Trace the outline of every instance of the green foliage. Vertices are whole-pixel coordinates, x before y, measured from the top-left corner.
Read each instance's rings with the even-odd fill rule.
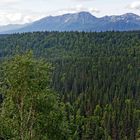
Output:
[[[41,139],[80,140],[135,140],[140,139],[139,135],[140,127],[140,31],[135,32],[109,32],[101,33],[69,32],[42,32],[7,35],[0,36],[0,62],[8,58],[7,62],[1,70],[0,77],[0,82],[2,89],[1,91],[6,97],[3,102],[3,97],[0,98],[1,108],[1,128],[1,136],[5,136],[5,138],[11,138],[19,135],[18,128],[21,122],[16,106],[22,101],[19,97],[23,97],[25,95],[24,115],[25,119],[29,113],[29,109],[33,99],[34,103],[36,123],[33,128],[34,139]],[[32,50],[35,58],[29,53],[25,55],[21,55],[29,50]],[[40,61],[40,58],[44,58],[48,62]],[[51,91],[59,92],[59,97]],[[11,58],[14,54],[19,55],[13,59]],[[27,134],[28,132],[29,126],[25,125],[27,129]]]
[[[28,53],[24,55],[19,55],[7,61],[3,64],[2,71],[4,79],[1,90],[4,96],[4,100],[2,104],[0,118],[1,121],[0,136],[6,139],[8,138],[17,140],[18,139],[23,140],[32,139],[36,140],[41,139],[48,139],[53,138],[54,140],[58,138],[64,139],[67,133],[67,125],[65,122],[64,105],[60,104],[55,94],[49,90],[50,77],[51,75],[50,70],[52,69],[50,64],[42,60],[38,60],[34,59],[31,53]]]

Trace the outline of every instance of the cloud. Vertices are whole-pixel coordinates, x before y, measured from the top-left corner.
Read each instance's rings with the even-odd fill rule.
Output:
[[[130,9],[135,9],[140,10],[140,1],[135,1],[133,2],[126,7]]]
[[[66,9],[62,9],[56,12],[58,15],[64,14],[67,13],[74,13],[78,12],[85,11],[92,13],[99,13],[100,11],[96,8],[88,7],[90,8],[85,7],[82,5],[78,5],[75,7],[71,7]]]
[[[82,2],[80,1],[85,2],[89,2],[94,0],[74,0],[72,1]]]
[[[66,8],[55,11],[51,11],[45,12],[46,11],[42,12],[44,11],[40,12],[37,12],[30,10],[19,9],[14,7],[10,7],[6,9],[4,8],[3,7],[5,7],[6,6],[2,6],[2,7],[0,10],[0,25],[15,24],[20,24],[29,23],[40,19],[47,16],[51,15],[56,16],[56,15],[60,15],[68,13],[74,13],[78,12],[85,11],[92,13],[99,13],[100,11],[98,9],[90,7],[86,7],[82,5],[76,5],[78,6]],[[22,1],[20,0],[5,0],[5,4],[8,2],[12,2],[13,3],[18,1]],[[0,0],[0,2],[3,2],[4,0]]]
[[[0,5],[10,4],[14,4],[18,2],[20,2],[20,0],[0,0]]]
[[[41,15],[40,17],[41,13],[35,13],[30,11],[30,12],[28,11],[27,13],[23,12],[18,12],[20,11],[14,12],[11,13],[10,11],[0,11],[0,25],[13,24],[22,24],[31,22],[39,19],[43,17],[43,13],[42,16]]]
[[[21,7],[20,4],[24,1],[22,0],[0,0],[0,25],[15,24],[20,24],[29,23],[37,20],[45,16],[45,14],[41,12],[36,12],[32,11],[28,6],[26,10],[26,7],[25,6]],[[25,1],[27,0],[23,0]]]

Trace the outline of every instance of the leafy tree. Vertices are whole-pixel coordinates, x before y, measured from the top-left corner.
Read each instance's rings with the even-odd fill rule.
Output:
[[[48,139],[52,138],[57,139],[57,137],[61,138],[66,135],[64,128],[68,128],[65,123],[64,112],[64,106],[60,104],[56,96],[53,92],[49,90],[49,86],[51,73],[50,72],[52,69],[51,65],[42,60],[36,60],[33,56],[31,52],[24,55],[19,55],[7,61],[3,65],[3,69],[2,69],[4,80],[2,84],[2,91],[4,96],[4,100],[2,104],[1,113],[0,119],[2,124],[0,134],[3,138],[8,139],[8,138],[13,139],[27,140],[44,139]]]

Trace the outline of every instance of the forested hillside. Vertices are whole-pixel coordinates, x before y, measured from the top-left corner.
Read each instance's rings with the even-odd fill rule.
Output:
[[[140,32],[107,32],[101,33],[69,32],[37,32],[35,33],[28,33],[8,35],[0,35],[0,59],[1,63],[0,76],[1,97],[0,104],[0,139],[25,140],[108,140],[140,140]],[[20,114],[24,114],[22,118]],[[29,52],[32,51],[33,55]],[[30,108],[32,113],[30,114]],[[29,120],[25,118],[30,118]]]

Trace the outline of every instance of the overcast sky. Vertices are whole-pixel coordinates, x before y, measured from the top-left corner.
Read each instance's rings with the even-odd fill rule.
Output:
[[[21,24],[31,22],[46,16],[53,15],[60,15],[66,13],[71,13],[83,11],[87,11],[91,12],[95,16],[99,17],[107,15],[117,15],[127,13],[135,13],[139,15],[140,15],[140,0],[0,0],[0,25],[13,24]]]

